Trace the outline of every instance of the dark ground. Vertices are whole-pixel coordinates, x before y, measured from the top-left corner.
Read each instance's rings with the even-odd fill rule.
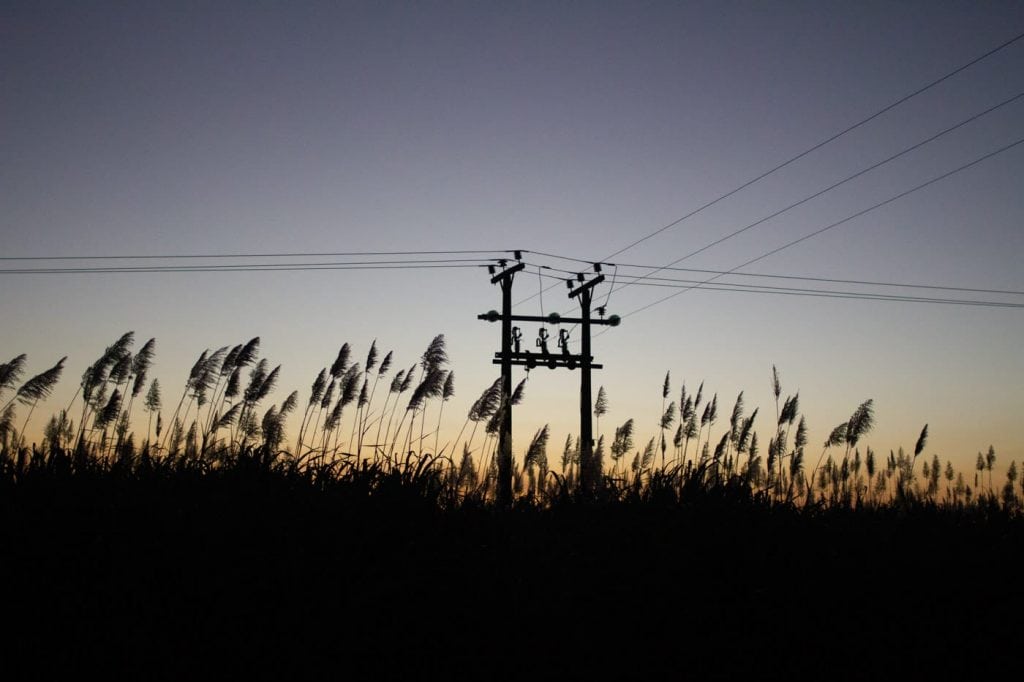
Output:
[[[819,678],[824,679],[985,679],[1000,673],[1015,677],[1021,668],[1024,523],[997,513],[953,513],[938,510],[808,513],[719,500],[713,494],[689,505],[562,506],[550,511],[523,508],[502,513],[482,508],[443,512],[410,496],[375,498],[312,492],[272,479],[119,482],[111,476],[32,482],[0,490],[0,577],[3,587],[3,679],[88,677],[185,680],[192,677],[366,679],[508,678],[673,679]]]

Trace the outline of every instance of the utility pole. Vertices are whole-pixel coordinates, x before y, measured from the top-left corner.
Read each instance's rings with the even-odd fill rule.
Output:
[[[498,262],[502,269],[499,273],[495,266],[490,266],[492,284],[500,284],[502,291],[502,312],[494,311],[478,315],[478,319],[502,323],[501,351],[495,354],[493,364],[501,364],[502,378],[501,408],[502,412],[502,424],[499,436],[498,481],[497,500],[500,506],[508,506],[512,499],[512,465],[511,366],[524,366],[528,371],[542,364],[552,369],[563,367],[573,370],[580,366],[582,370],[580,397],[581,488],[586,495],[592,492],[600,475],[593,458],[591,369],[601,369],[602,365],[594,363],[591,353],[590,335],[591,325],[617,326],[621,321],[617,314],[603,320],[604,309],[599,307],[602,319],[591,319],[592,288],[604,281],[603,274],[586,283],[582,274],[577,276],[582,285],[573,290],[573,280],[568,280],[569,298],[579,297],[583,314],[582,318],[563,318],[557,312],[546,316],[511,315],[511,288],[514,275],[526,266],[522,263],[506,268],[506,262]],[[550,324],[577,324],[582,326],[583,334],[581,355],[571,354],[568,349],[568,330],[561,330],[558,343],[561,353],[551,353],[547,347],[548,331],[542,327],[539,333],[536,345],[541,349],[539,354],[521,350],[521,329],[511,326],[514,321]],[[600,274],[600,265],[595,263],[595,270]],[[521,257],[518,250],[515,254],[518,261]]]
[[[499,431],[497,498],[499,506],[506,507],[510,505],[512,500],[512,412],[511,408],[512,380],[512,328],[511,324],[512,310],[512,286],[515,274],[525,268],[525,263],[519,262],[511,267],[505,268],[506,261],[500,262],[502,272],[492,272],[491,284],[500,284],[502,295],[501,365],[502,380],[500,405],[501,415],[501,426]],[[515,251],[517,261],[521,258],[520,252]]]
[[[591,345],[591,313],[592,289],[606,279],[601,275],[585,283],[583,275],[579,274],[578,279],[582,284],[574,290],[572,280],[567,281],[570,299],[578,297],[581,310],[582,343],[581,354],[584,360],[581,364],[580,410],[580,487],[583,494],[587,497],[593,493],[600,474],[593,455],[592,412],[592,396],[591,373],[592,366]]]

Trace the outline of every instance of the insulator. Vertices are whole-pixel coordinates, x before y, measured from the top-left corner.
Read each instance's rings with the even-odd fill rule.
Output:
[[[542,327],[538,333],[538,337],[536,341],[535,345],[541,349],[542,354],[548,355],[549,351],[548,352],[547,342],[549,334],[548,330]]]

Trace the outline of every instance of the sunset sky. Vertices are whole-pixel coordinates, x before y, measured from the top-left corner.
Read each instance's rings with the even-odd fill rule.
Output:
[[[625,265],[664,266],[980,113],[993,109],[930,143],[682,262],[677,267],[725,271],[1024,139],[1024,98],[1001,104],[1024,92],[1023,38],[780,170],[621,253],[623,249],[1024,32],[1021,2],[812,2],[204,2],[0,2],[0,320],[0,363],[27,352],[31,375],[68,356],[64,378],[33,424],[69,403],[84,369],[124,331],[158,341],[154,372],[174,403],[199,352],[261,336],[263,355],[283,368],[276,400],[297,388],[304,402],[314,377],[348,341],[361,362],[372,339],[403,368],[415,363],[434,335],[445,333],[457,383],[446,430],[457,431],[472,401],[497,375],[498,327],[475,318],[501,301],[484,268],[256,272],[8,273],[21,268],[180,265],[186,261],[29,261],[20,257],[480,250],[478,263],[519,248],[530,265],[515,281],[514,301],[539,293],[538,265],[574,270],[586,266],[544,254],[619,264],[618,283],[648,271]],[[969,470],[977,452],[995,446],[999,471],[1024,457],[1024,309],[694,290],[630,314],[680,289],[633,285],[610,294],[606,283],[595,294],[624,324],[595,338],[596,386],[605,385],[611,406],[601,432],[635,417],[641,443],[655,434],[666,370],[677,401],[681,382],[720,397],[716,440],[741,389],[765,444],[772,433],[771,367],[778,366],[785,394],[798,391],[811,431],[812,461],[829,431],[868,397],[875,400],[877,426],[864,443],[881,452],[912,446],[925,422],[932,433],[925,452]],[[1024,143],[746,267],[741,272],[980,289],[984,292],[872,287],[804,280],[758,280],[767,285],[1024,304],[1024,178]],[[544,422],[552,424],[552,461],[578,418],[578,373],[540,369],[530,374],[525,403],[514,413],[517,451]],[[544,313],[572,311],[563,284],[543,293]],[[540,296],[518,304],[516,313],[541,314]],[[278,263],[338,262],[353,259],[296,257]],[[659,277],[693,280],[695,273],[661,271]],[[524,340],[532,347],[537,325],[524,325]]]

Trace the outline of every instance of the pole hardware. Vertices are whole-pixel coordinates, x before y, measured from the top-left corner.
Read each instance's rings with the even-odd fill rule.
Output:
[[[592,325],[617,326],[622,322],[618,315],[605,316],[605,306],[597,307],[598,319],[591,319],[591,305],[593,288],[605,281],[599,262],[594,264],[595,277],[588,281],[583,273],[577,273],[575,279],[566,279],[569,299],[578,298],[582,316],[576,318],[563,317],[556,312],[546,316],[512,315],[511,291],[514,275],[525,268],[520,251],[514,251],[517,264],[509,266],[508,260],[502,259],[488,268],[492,284],[499,284],[502,292],[502,311],[492,310],[477,316],[480,320],[502,323],[501,351],[494,354],[493,364],[501,365],[502,379],[501,403],[502,425],[499,433],[497,502],[501,506],[509,506],[512,500],[512,439],[511,366],[524,366],[528,371],[542,363],[551,368],[581,369],[580,404],[580,490],[585,495],[593,494],[601,474],[599,462],[594,459],[593,452],[591,370],[602,369],[602,365],[594,363],[591,351],[591,329]],[[581,326],[581,353],[573,354],[568,350],[570,330],[560,327],[557,344],[561,352],[553,355],[548,348],[549,330],[542,326],[535,341],[539,353],[521,350],[522,329],[511,326],[513,322],[536,322],[555,325],[572,324]]]

